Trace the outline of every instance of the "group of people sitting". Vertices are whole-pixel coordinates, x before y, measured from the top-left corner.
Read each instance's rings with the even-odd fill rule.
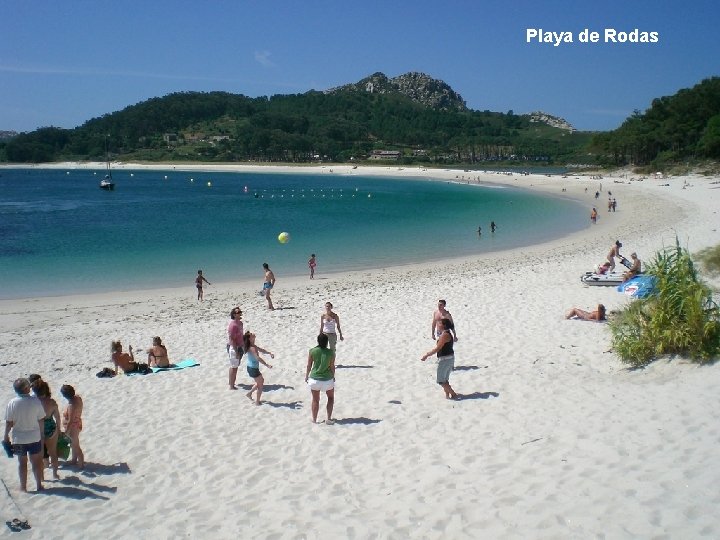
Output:
[[[169,360],[167,349],[159,336],[154,336],[152,347],[146,350],[148,357],[147,363],[136,362],[131,344],[128,349],[129,353],[123,352],[123,347],[120,341],[112,341],[111,346],[112,360],[115,367],[115,374],[118,375],[118,368],[122,369],[123,373],[146,373],[153,367],[162,368],[173,367]]]

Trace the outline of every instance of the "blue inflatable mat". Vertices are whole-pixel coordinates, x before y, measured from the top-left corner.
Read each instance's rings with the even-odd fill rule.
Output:
[[[655,290],[656,279],[654,276],[646,275],[639,275],[621,284],[617,288],[618,291],[635,298],[644,298],[654,294]]]

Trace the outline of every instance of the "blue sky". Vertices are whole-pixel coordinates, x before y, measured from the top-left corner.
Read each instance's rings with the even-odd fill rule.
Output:
[[[3,0],[0,7],[0,130],[28,131],[44,126],[75,127],[90,119],[148,99],[180,91],[225,91],[252,96],[299,93],[355,82],[377,71],[392,77],[416,70],[448,83],[473,109],[521,113],[540,110],[562,117],[581,130],[613,130],[635,109],[646,110],[653,98],[674,93],[720,73],[720,3],[708,0],[693,0],[682,4],[663,0],[551,1],[416,0],[410,1],[276,1],[150,0],[141,1],[71,0],[66,2]],[[659,33],[659,43],[604,43],[605,28],[628,32],[635,30]],[[574,42],[558,45],[525,41],[527,28],[571,33]],[[579,43],[579,33],[586,28],[601,33],[600,43]]]

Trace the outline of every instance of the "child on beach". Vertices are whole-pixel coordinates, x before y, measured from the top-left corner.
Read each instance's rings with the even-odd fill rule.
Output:
[[[264,379],[259,369],[259,364],[261,363],[269,368],[273,366],[261,358],[259,353],[269,354],[274,360],[274,354],[256,345],[255,342],[256,335],[247,330],[243,337],[244,347],[246,355],[246,361],[247,371],[249,375],[254,381],[254,385],[246,395],[251,401],[253,392],[256,393],[254,404],[259,406],[263,389]]]
[[[308,265],[310,269],[310,279],[314,279],[314,276],[315,268],[317,264],[316,259],[316,255],[313,253],[308,261]]]
[[[211,283],[202,275],[202,270],[198,270],[197,275],[195,282],[197,290],[197,297],[198,301],[202,301],[204,297],[203,288],[203,282],[211,286]]]

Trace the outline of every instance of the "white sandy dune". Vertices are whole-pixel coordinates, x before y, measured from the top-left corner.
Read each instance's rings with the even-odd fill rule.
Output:
[[[59,386],[72,383],[85,401],[83,445],[87,462],[86,470],[61,469],[61,481],[47,481],[45,494],[19,493],[15,461],[0,459],[2,520],[28,519],[33,529],[7,535],[29,538],[513,538],[525,539],[720,538],[720,482],[717,366],[698,367],[680,359],[658,361],[645,370],[628,371],[611,350],[608,325],[563,319],[569,307],[592,308],[601,301],[612,311],[628,300],[612,288],[582,286],[578,276],[602,261],[616,237],[643,259],[678,239],[693,252],[719,242],[720,185],[716,179],[696,176],[637,181],[630,176],[604,178],[597,225],[552,243],[472,259],[325,276],[319,266],[317,279],[278,277],[272,313],[258,294],[259,282],[212,285],[201,304],[194,300],[194,288],[0,301],[0,402],[11,399],[13,379],[36,372],[43,375],[63,407]],[[310,424],[310,394],[303,381],[307,350],[314,345],[324,301],[331,300],[341,318],[346,340],[338,344],[335,425]],[[241,391],[228,391],[225,331],[231,307],[242,306],[246,328],[256,332],[258,344],[275,353],[274,369],[263,369],[266,380],[265,404],[255,408]],[[427,176],[509,183],[577,198],[592,208],[600,181],[584,177],[513,176],[410,169],[327,167],[327,174],[375,174]],[[140,350],[149,346],[153,335],[161,335],[172,359],[197,358],[200,367],[139,377],[95,378],[96,372],[109,365],[109,341],[118,338]],[[456,368],[450,381],[464,399],[448,402],[434,381],[435,365],[419,358],[434,345],[429,337],[432,309],[444,297],[457,325]],[[618,199],[618,212],[606,213],[607,189]],[[242,363],[239,379],[246,392],[250,383]]]

